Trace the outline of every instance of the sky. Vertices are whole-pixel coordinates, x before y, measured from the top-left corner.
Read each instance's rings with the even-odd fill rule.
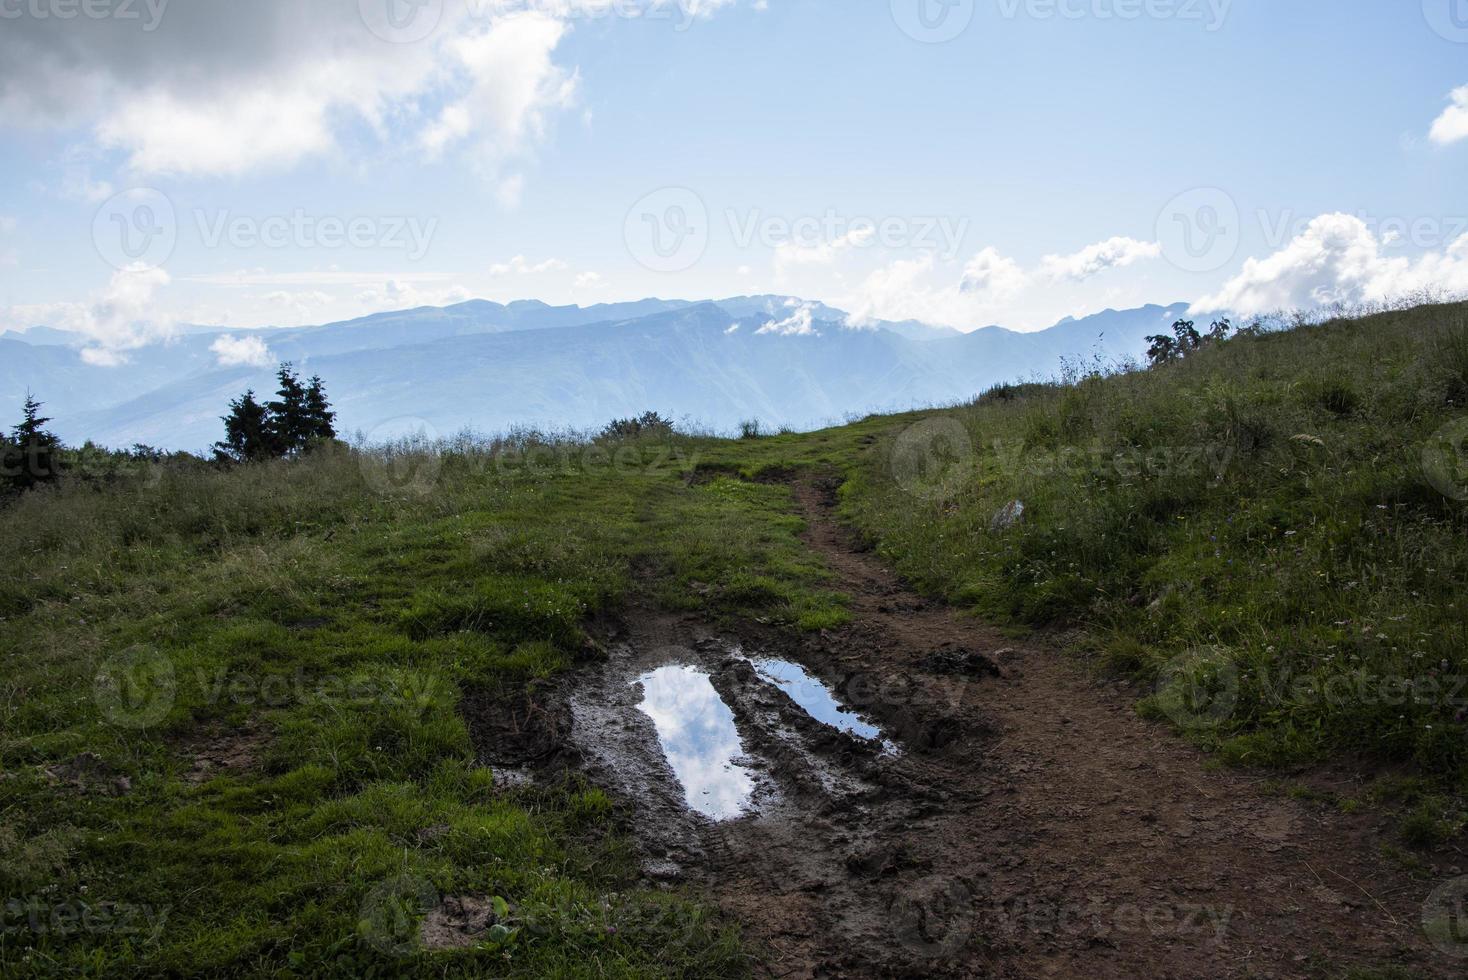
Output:
[[[644,0],[0,0],[0,329],[46,325],[85,333],[87,361],[124,367],[131,352],[194,324],[243,328],[302,325],[471,298],[586,304],[652,297],[695,299],[770,292],[823,301],[852,313],[851,326],[908,317],[970,330],[994,323],[1027,331],[1106,308],[1190,301],[1199,315],[1388,300],[1427,290],[1468,291],[1468,0]],[[242,337],[220,360],[246,361],[262,352]]]

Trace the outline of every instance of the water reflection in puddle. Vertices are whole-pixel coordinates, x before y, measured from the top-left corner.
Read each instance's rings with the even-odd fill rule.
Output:
[[[763,678],[781,689],[813,718],[822,723],[870,741],[882,741],[888,750],[893,747],[883,739],[881,730],[841,705],[829,688],[796,663],[772,659],[754,659],[753,663],[757,673]]]
[[[653,720],[664,753],[684,789],[689,807],[717,821],[740,817],[753,792],[754,782],[749,770],[733,761],[744,754],[734,723],[733,714],[713,686],[707,674],[687,666],[665,666],[639,677],[645,693],[639,708]]]

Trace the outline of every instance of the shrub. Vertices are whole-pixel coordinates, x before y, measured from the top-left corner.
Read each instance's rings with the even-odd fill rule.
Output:
[[[601,434],[601,438],[618,439],[637,438],[650,435],[661,436],[671,435],[675,431],[673,423],[656,412],[647,412],[639,417],[614,420],[605,427]]]

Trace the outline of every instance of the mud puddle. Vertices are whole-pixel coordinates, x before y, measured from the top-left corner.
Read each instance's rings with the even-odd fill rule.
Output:
[[[755,790],[752,770],[736,761],[745,755],[731,711],[714,687],[708,674],[689,665],[666,665],[643,675],[637,680],[645,694],[637,709],[653,720],[664,756],[684,790],[687,807],[713,820],[735,819],[744,813]]]
[[[790,697],[808,714],[817,721],[865,740],[880,743],[887,752],[894,753],[898,750],[893,743],[884,737],[881,728],[844,706],[828,686],[810,674],[804,667],[786,660],[763,658],[751,660],[759,677],[773,684]]]
[[[795,498],[809,522],[808,543],[829,565],[852,600],[853,623],[818,635],[786,639],[750,624],[743,648],[691,618],[641,608],[601,635],[606,660],[514,697],[466,696],[465,709],[483,761],[536,772],[575,768],[612,794],[637,842],[648,881],[700,893],[738,924],[757,957],[756,974],[794,980],[834,977],[1077,977],[1124,980],[1140,976],[1300,977],[1344,974],[1346,965],[1401,965],[1409,975],[1460,977],[1463,971],[1423,938],[1416,925],[1430,882],[1415,881],[1378,858],[1382,837],[1364,818],[1309,807],[1259,791],[1255,775],[1211,769],[1172,733],[1138,720],[1131,694],[1097,682],[1047,645],[1022,642],[912,594],[830,519],[834,487],[799,482]],[[665,723],[701,714],[677,696],[664,711],[658,687],[670,667],[715,716],[726,710],[733,727],[705,737],[720,750],[688,755],[721,780],[742,769],[737,814],[717,786],[705,786],[713,815],[695,805],[706,796]]]

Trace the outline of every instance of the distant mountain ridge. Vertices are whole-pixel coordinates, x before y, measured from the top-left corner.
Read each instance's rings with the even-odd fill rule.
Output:
[[[202,450],[221,436],[220,417],[230,399],[251,386],[259,393],[274,391],[273,366],[221,366],[211,347],[221,336],[260,337],[276,361],[293,360],[306,374],[321,374],[340,413],[340,431],[381,437],[419,428],[445,436],[467,429],[493,433],[517,426],[584,429],[650,409],[703,426],[726,431],[751,418],[771,427],[814,428],[854,414],[908,409],[967,399],[998,382],[1053,376],[1066,358],[1141,358],[1147,335],[1162,332],[1186,312],[1186,304],[1110,310],[1030,334],[990,326],[968,334],[912,321],[851,326],[844,311],[790,296],[753,296],[701,302],[653,299],[588,307],[555,307],[532,301],[503,304],[475,300],[448,307],[398,311],[313,327],[231,331],[192,328],[168,342],[130,352],[131,363],[121,368],[88,365],[79,356],[80,337],[45,327],[0,336],[0,411],[15,416],[28,388],[44,401],[57,433],[69,442],[92,440],[117,447],[139,442],[170,449]]]

